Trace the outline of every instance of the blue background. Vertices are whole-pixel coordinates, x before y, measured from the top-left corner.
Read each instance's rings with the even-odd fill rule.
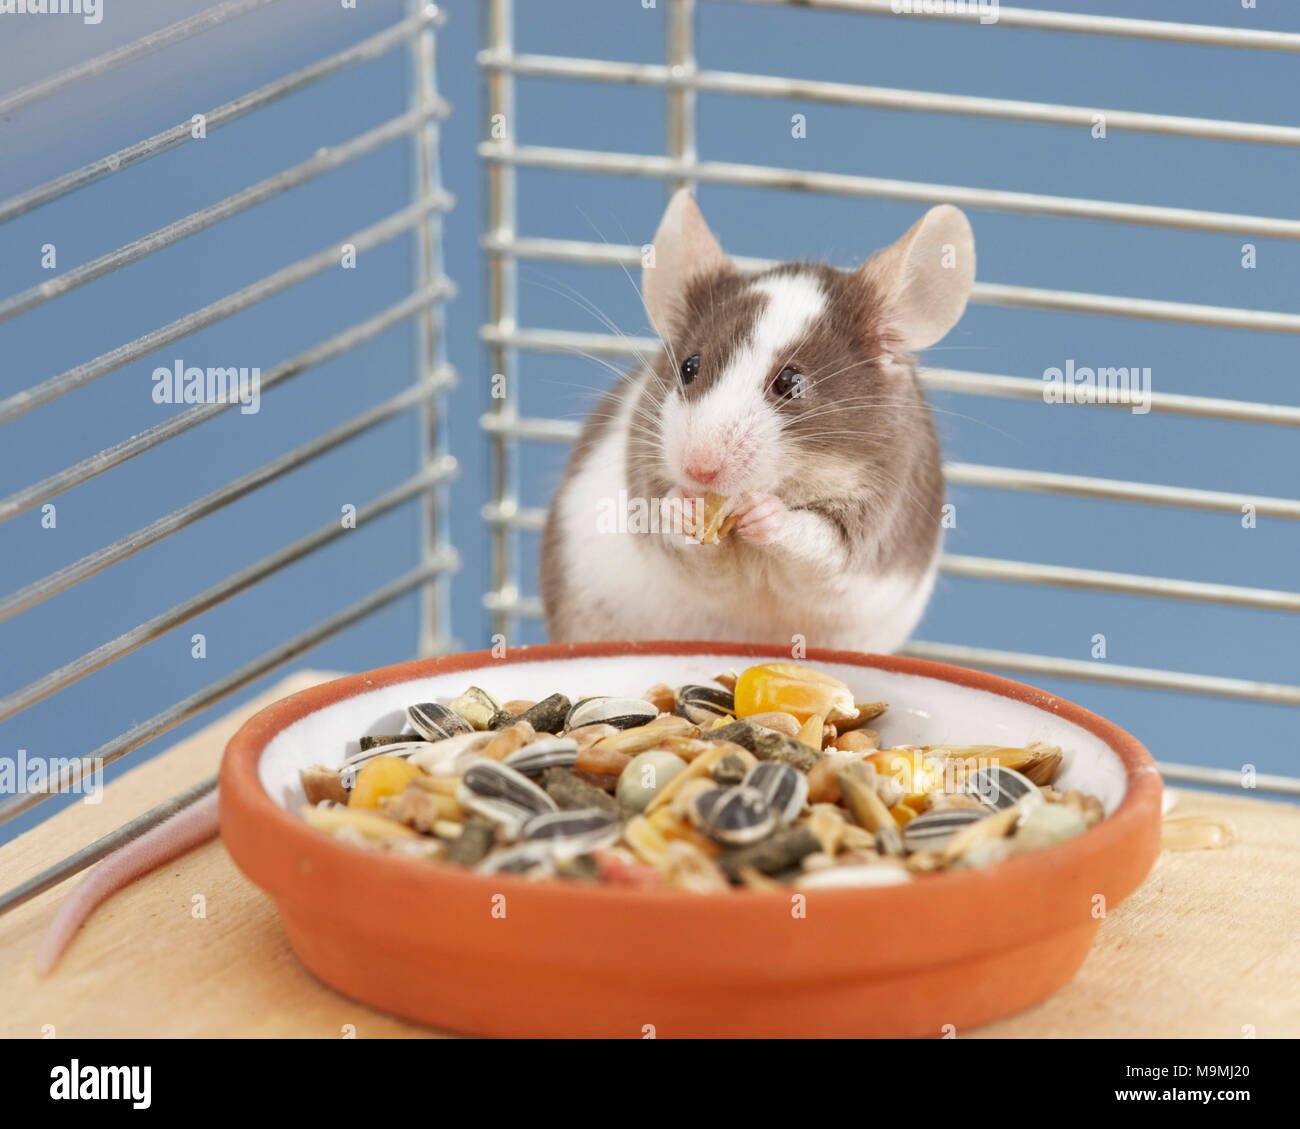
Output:
[[[705,1],[699,9],[699,64],[709,69],[1293,125],[1300,94],[1294,55]],[[699,97],[700,158],[1278,217],[1294,217],[1300,150],[1121,132],[1097,141],[1081,128],[705,94]],[[0,397],[33,385],[204,305],[398,210],[409,200],[411,145],[403,140],[0,327]],[[0,627],[0,688],[18,688],[389,489],[416,469],[416,422],[408,413]],[[59,273],[195,211],[404,111],[410,54],[401,48],[0,227],[0,295],[41,283],[40,246],[55,243]],[[401,18],[401,0],[285,0],[0,120],[0,199],[29,188],[308,64]],[[410,503],[0,726],[0,754],[80,755],[345,607],[416,563],[417,507]],[[259,415],[227,414],[56,499],[58,528],[42,530],[37,509],[0,526],[0,589],[7,593],[218,487],[397,392],[412,380],[414,328],[411,323],[265,394]],[[943,577],[917,638],[1089,660],[1092,636],[1106,635],[1107,662],[1300,684],[1300,622],[1294,614]],[[332,270],[0,428],[0,493],[7,494],[182,410],[151,401],[155,364],[271,366],[400,299],[412,285],[412,241],[404,236],[362,257],[357,271]],[[933,396],[948,459],[1285,497],[1300,493],[1295,429],[942,394]],[[948,552],[1295,590],[1300,567],[1300,526],[1277,518],[1244,531],[1236,515],[960,487]],[[439,87],[455,108],[442,130],[443,180],[459,201],[446,226],[446,267],[461,289],[448,311],[448,347],[461,383],[447,401],[451,448],[463,470],[452,492],[451,537],[464,563],[452,586],[453,631],[465,649],[486,646],[488,448],[477,426],[491,379],[477,329],[487,319],[482,168],[474,149],[486,132],[478,4],[453,2],[439,41]],[[1257,238],[1258,269],[1241,269],[1243,237],[971,210],[982,281],[1294,312],[1300,245]],[[1035,378],[1063,363],[1151,367],[1155,390],[1296,404],[1298,348],[1295,336],[976,305],[927,360],[934,365]],[[1160,759],[1297,773],[1295,708],[1038,678],[1137,733]],[[723,246],[737,254],[856,263],[912,224],[923,205],[705,185],[698,198]],[[665,98],[657,89],[520,78],[518,143],[662,154]],[[519,173],[520,234],[640,244],[651,237],[666,197],[660,181],[526,169]],[[104,22],[87,27],[74,17],[0,17],[0,95],[205,7],[203,3],[104,3]],[[662,62],[665,13],[634,0],[551,0],[516,4],[517,51]],[[602,330],[564,288],[585,294],[626,333],[648,332],[636,295],[619,269],[523,262],[519,271],[522,326]],[[361,670],[413,655],[419,603],[411,595],[295,662],[294,668]],[[1243,10],[1237,0],[1076,0],[1075,11],[1300,32],[1300,9],[1278,0]],[[610,375],[589,359],[524,354],[518,383],[523,413],[580,419]],[[523,445],[523,503],[544,506],[563,466],[565,449]],[[207,721],[211,711],[118,762],[121,772]],[[521,540],[525,592],[534,591],[536,538]],[[5,829],[0,839],[57,808],[55,799]],[[510,642],[539,641],[541,625],[525,623]],[[207,636],[207,659],[190,658],[192,633]],[[807,115],[807,138],[791,138],[791,114]],[[284,674],[279,670],[234,697],[242,701]]]

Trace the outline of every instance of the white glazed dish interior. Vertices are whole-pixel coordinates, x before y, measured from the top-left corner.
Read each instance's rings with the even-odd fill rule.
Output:
[[[526,662],[490,661],[482,667],[411,680],[350,697],[307,715],[277,734],[267,745],[259,760],[259,778],[270,797],[296,813],[306,801],[299,780],[299,770],[313,764],[336,767],[359,750],[359,737],[402,732],[406,725],[405,708],[421,701],[448,701],[472,685],[479,685],[499,701],[542,698],[558,691],[575,698],[596,695],[640,696],[654,683],[708,683],[719,671],[739,670],[766,660],[720,653],[712,655],[640,654]],[[1060,789],[1075,788],[1098,797],[1109,816],[1125,794],[1125,766],[1105,742],[1088,731],[1049,712],[1017,700],[927,677],[846,664],[808,663],[846,682],[858,701],[888,701],[889,711],[872,723],[885,747],[906,744],[990,744],[1021,746],[1039,740],[1062,748],[1062,767],[1053,785]]]

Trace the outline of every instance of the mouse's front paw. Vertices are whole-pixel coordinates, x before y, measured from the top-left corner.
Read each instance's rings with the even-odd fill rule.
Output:
[[[732,512],[735,534],[744,541],[755,544],[769,545],[780,541],[789,523],[790,511],[778,497],[769,494],[751,493],[744,498]]]

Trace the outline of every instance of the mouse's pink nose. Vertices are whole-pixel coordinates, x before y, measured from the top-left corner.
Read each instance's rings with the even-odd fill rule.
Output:
[[[702,484],[710,484],[718,475],[721,469],[719,461],[701,458],[694,458],[686,462],[684,468],[685,474],[693,480]]]

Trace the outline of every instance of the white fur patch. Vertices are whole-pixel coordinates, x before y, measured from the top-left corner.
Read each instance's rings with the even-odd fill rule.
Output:
[[[810,275],[784,275],[758,281],[750,288],[765,295],[768,299],[753,329],[749,343],[735,354],[719,382],[699,404],[700,414],[704,415],[747,399],[763,400],[765,378],[778,362],[788,359],[810,327],[825,311],[827,299],[819,280]]]

